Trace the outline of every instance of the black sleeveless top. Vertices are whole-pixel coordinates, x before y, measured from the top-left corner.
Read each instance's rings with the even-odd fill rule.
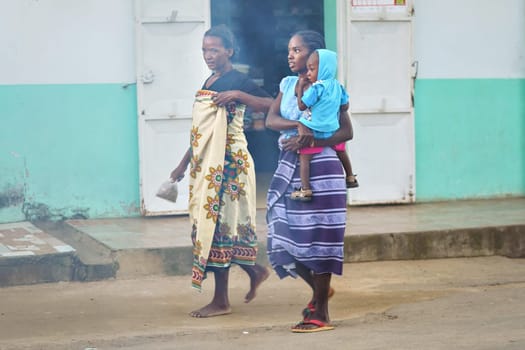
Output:
[[[239,90],[254,96],[263,97],[271,97],[266,91],[257,85],[245,74],[233,69],[229,71],[222,76],[217,79],[210,87],[206,87],[206,83],[213,75],[207,78],[202,87],[202,89],[220,92],[232,90]]]

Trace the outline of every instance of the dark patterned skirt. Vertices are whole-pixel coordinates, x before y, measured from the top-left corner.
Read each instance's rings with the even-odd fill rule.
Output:
[[[310,180],[314,198],[308,202],[295,201],[290,199],[290,193],[296,188],[300,187],[299,162],[297,153],[291,152],[281,152],[278,166],[274,174],[268,193],[267,209],[268,241],[267,245],[269,261],[279,276],[283,278],[289,275],[295,277],[295,263],[301,263],[316,274],[327,273],[342,274],[344,251],[343,243],[346,223],[347,190],[345,184],[343,168],[334,150],[330,148],[324,148],[323,152],[315,155],[310,164]]]

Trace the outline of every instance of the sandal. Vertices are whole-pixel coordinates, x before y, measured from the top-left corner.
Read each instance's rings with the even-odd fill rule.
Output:
[[[304,190],[303,188],[299,188],[292,192],[290,196],[290,199],[300,201],[309,201],[313,198],[312,197],[313,194],[311,189]]]
[[[302,310],[303,320],[306,321],[309,319],[310,319],[310,317],[315,311],[315,306],[311,300],[307,305],[307,307]],[[328,299],[330,299],[335,293],[335,291],[331,286],[328,293]]]
[[[306,308],[305,307],[302,311],[303,320],[306,321],[310,318],[310,317],[315,311],[315,307],[313,303],[311,302],[309,302]]]
[[[319,320],[313,319],[309,320],[305,320],[301,321],[291,328],[291,331],[295,333],[310,333],[322,331],[326,331],[335,329],[335,327],[328,323],[323,322]]]
[[[356,176],[358,175],[354,174],[349,176],[346,178],[346,188],[354,188],[359,187],[359,184],[356,178]]]

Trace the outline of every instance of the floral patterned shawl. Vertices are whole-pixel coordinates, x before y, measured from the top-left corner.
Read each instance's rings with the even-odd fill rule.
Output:
[[[256,195],[254,163],[248,151],[246,139],[243,130],[244,105],[236,104],[225,107],[219,107],[213,104],[211,97],[214,92],[201,89],[196,96],[193,109],[193,118],[191,134],[190,190],[189,209],[192,226],[193,256],[192,285],[199,290],[207,271],[216,268],[227,268],[233,263],[254,265],[257,254],[257,239],[255,233],[255,201]]]

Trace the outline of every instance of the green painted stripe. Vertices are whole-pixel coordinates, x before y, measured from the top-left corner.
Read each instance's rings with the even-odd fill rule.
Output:
[[[449,199],[480,198],[511,195],[516,196],[525,195],[525,79],[418,79],[416,82],[415,105],[417,201]]]
[[[324,34],[327,48],[334,51],[337,51],[337,0],[324,0]]]
[[[38,85],[0,86],[1,121],[0,136],[0,222],[18,221],[27,218],[58,218],[79,215],[90,217],[118,217],[139,215],[138,143],[136,109],[136,90],[133,85],[125,89],[117,84],[87,85]],[[507,195],[525,195],[525,79],[457,80],[419,79],[416,83],[416,176],[418,201],[502,196]]]
[[[1,115],[2,125],[0,137],[0,192],[0,196],[11,188],[24,188],[24,201],[15,205],[20,212],[24,208],[26,218],[39,217],[58,218],[62,216],[113,217],[139,215],[138,141],[135,85],[124,88],[118,84],[92,84],[88,85],[30,85],[0,86]],[[9,221],[7,217],[12,217],[13,207],[4,206],[0,211],[0,220]]]

